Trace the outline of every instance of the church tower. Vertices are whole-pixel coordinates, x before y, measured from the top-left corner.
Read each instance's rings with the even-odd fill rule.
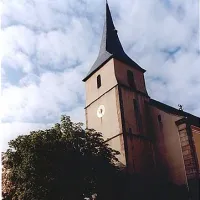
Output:
[[[106,2],[106,16],[101,44],[98,57],[87,75],[83,80],[86,85],[86,105],[85,109],[86,115],[86,127],[94,129],[97,131],[102,133],[105,140],[112,148],[120,152],[119,160],[124,167],[130,172],[145,174],[151,173],[150,169],[154,170],[154,161],[153,148],[150,131],[148,124],[148,119],[147,115],[148,109],[146,105],[150,98],[149,97],[145,85],[144,75],[145,71],[126,54],[123,49],[113,22],[108,4]]]

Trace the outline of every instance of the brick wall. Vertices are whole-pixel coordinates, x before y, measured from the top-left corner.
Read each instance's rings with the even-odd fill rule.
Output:
[[[197,173],[196,165],[194,157],[194,153],[192,148],[191,145],[190,136],[188,136],[188,132],[186,124],[181,124],[183,125],[179,125],[179,129],[180,139],[182,151],[185,167],[187,179],[189,180],[195,178]]]

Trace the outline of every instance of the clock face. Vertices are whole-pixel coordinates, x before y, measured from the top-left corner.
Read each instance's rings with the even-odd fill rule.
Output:
[[[97,110],[97,117],[101,118],[101,116],[102,118],[105,113],[105,109],[104,105],[100,105]]]

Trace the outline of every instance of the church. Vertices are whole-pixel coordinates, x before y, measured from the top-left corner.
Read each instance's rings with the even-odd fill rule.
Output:
[[[94,129],[102,133],[105,141],[114,149],[120,152],[119,159],[121,166],[125,168],[128,173],[137,173],[149,178],[157,177],[177,185],[186,185],[190,193],[198,198],[198,185],[195,190],[193,184],[199,184],[200,176],[200,118],[184,111],[181,107],[177,109],[151,98],[146,89],[144,76],[145,70],[130,58],[125,52],[120,41],[112,19],[111,13],[108,5],[106,2],[106,15],[102,38],[99,53],[97,58],[90,70],[83,80],[86,87],[86,105],[85,109],[86,119],[86,127]]]

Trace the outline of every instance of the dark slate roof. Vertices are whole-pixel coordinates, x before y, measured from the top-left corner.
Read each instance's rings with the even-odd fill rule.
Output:
[[[150,105],[157,107],[157,108],[166,112],[174,115],[186,117],[190,123],[196,126],[200,127],[200,118],[184,111],[180,110],[165,104],[160,102],[153,99],[150,99],[149,104]]]
[[[100,47],[99,54],[95,62],[87,75],[83,80],[84,81],[85,81],[94,73],[108,61],[109,59],[114,58],[127,64],[143,72],[144,74],[145,70],[143,69],[136,63],[130,58],[128,56],[124,51],[120,41],[112,19],[111,13],[107,2],[106,4],[106,17],[104,26],[102,39]]]

